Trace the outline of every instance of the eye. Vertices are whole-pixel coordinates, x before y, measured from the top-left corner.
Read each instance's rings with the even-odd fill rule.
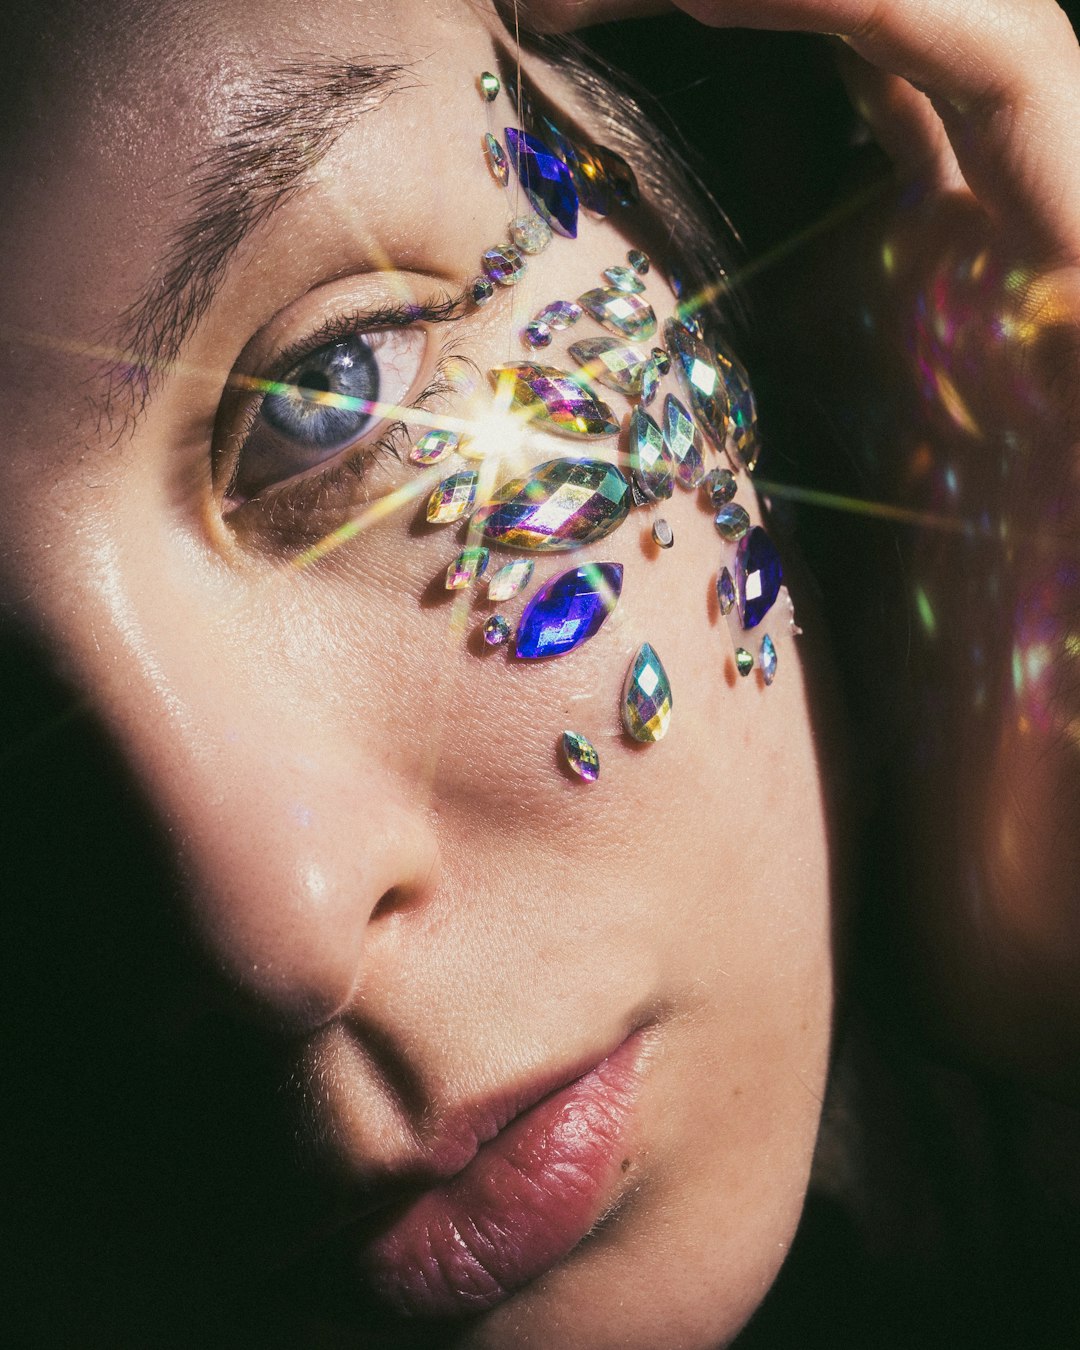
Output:
[[[313,349],[292,364],[270,387],[258,404],[249,429],[239,449],[227,497],[227,507],[238,506],[267,489],[316,469],[360,440],[383,421],[397,417],[422,369],[428,334],[419,326],[355,333]]]

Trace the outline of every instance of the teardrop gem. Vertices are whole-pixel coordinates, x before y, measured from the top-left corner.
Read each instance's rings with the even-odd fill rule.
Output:
[[[628,267],[620,265],[604,269],[602,274],[606,282],[612,287],[624,293],[640,294],[646,288],[635,271]]]
[[[556,576],[534,595],[520,618],[516,642],[516,655],[524,659],[537,659],[561,655],[573,650],[595,635],[617,604],[621,592],[623,569],[619,563],[589,563]]]
[[[639,406],[632,413],[629,426],[629,458],[631,471],[650,500],[658,501],[670,498],[674,488],[674,461],[665,443],[663,435],[655,420]]]
[[[656,316],[652,306],[638,295],[628,294],[613,288],[596,288],[579,296],[579,303],[602,326],[631,340],[647,340],[655,334],[657,326]]]
[[[451,475],[440,483],[432,493],[427,505],[427,521],[433,524],[447,524],[457,522],[471,509],[476,495],[478,476],[475,471],[468,470]]]
[[[487,594],[489,601],[496,603],[511,599],[527,586],[531,580],[535,565],[533,559],[514,559],[501,567],[489,578]]]
[[[533,319],[526,325],[522,332],[523,341],[530,347],[536,349],[550,346],[552,339],[552,331],[548,326]]]
[[[457,446],[459,439],[457,434],[449,431],[436,429],[424,433],[417,441],[410,451],[408,457],[410,462],[423,466],[427,466],[438,462]]]
[[[728,396],[717,363],[707,345],[677,320],[669,320],[665,327],[665,340],[679,379],[703,434],[718,452],[724,450],[728,413]]]
[[[484,154],[489,169],[494,179],[502,186],[506,186],[509,179],[509,165],[504,151],[495,136],[488,132],[484,132]]]
[[[594,782],[598,779],[600,768],[598,754],[590,741],[579,734],[568,730],[563,732],[562,743],[563,754],[570,769],[586,782]]]
[[[504,380],[512,380],[512,408],[533,412],[538,427],[581,439],[597,439],[617,435],[619,428],[609,407],[597,396],[584,379],[562,369],[525,362],[495,367],[489,373],[492,384],[498,388]]]
[[[750,517],[745,509],[737,503],[732,502],[720,508],[715,517],[714,522],[718,531],[724,539],[733,542],[740,540],[747,534],[751,527]]]
[[[759,663],[766,686],[770,686],[775,678],[777,667],[777,654],[775,646],[770,636],[766,634],[762,640],[759,658]]]
[[[567,165],[539,138],[513,128],[505,128],[505,137],[509,157],[533,208],[554,231],[565,237],[573,238],[577,235],[578,193]]]
[[[699,434],[692,418],[678,398],[669,394],[664,401],[664,438],[675,467],[675,476],[681,487],[691,489],[700,482],[704,471],[704,465]]]
[[[530,474],[505,483],[474,513],[473,522],[487,544],[538,552],[564,551],[603,539],[625,520],[630,507],[630,490],[626,478],[617,466],[600,460],[561,458],[538,465]]]
[[[740,619],[744,629],[753,628],[760,623],[777,599],[783,578],[780,556],[765,530],[754,526],[740,541],[736,554],[735,573]]]
[[[728,568],[724,567],[718,577],[716,589],[721,615],[726,616],[730,614],[736,603],[736,593],[733,578]]]
[[[607,386],[630,396],[640,395],[642,379],[648,364],[648,359],[635,349],[626,345],[615,338],[599,337],[573,343],[569,349],[570,354],[577,363],[586,368],[584,374]]]
[[[467,589],[485,573],[489,562],[489,550],[484,547],[466,547],[449,566],[446,577],[446,589],[451,590]]]
[[[717,359],[727,387],[729,400],[728,444],[734,451],[738,462],[750,472],[755,468],[760,451],[756,405],[746,369],[736,359],[722,352],[717,352]]]
[[[650,644],[646,643],[641,646],[629,669],[624,686],[622,702],[622,721],[627,732],[636,742],[647,743],[659,741],[667,733],[673,705],[671,686],[659,657]]]

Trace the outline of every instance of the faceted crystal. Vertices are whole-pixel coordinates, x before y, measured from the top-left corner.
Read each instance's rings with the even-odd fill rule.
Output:
[[[745,536],[750,529],[750,519],[748,514],[742,506],[736,503],[730,503],[720,508],[715,517],[715,525],[722,537],[732,542],[740,540]]]
[[[718,366],[706,344],[677,320],[669,320],[665,327],[666,344],[679,378],[703,433],[717,450],[724,449],[728,411],[727,393]]]
[[[627,259],[630,264],[639,275],[647,275],[651,265],[649,257],[642,251],[638,249],[631,249],[627,255]]]
[[[474,514],[473,523],[486,543],[499,547],[541,552],[563,551],[594,542],[609,534],[626,519],[630,504],[629,484],[617,466],[600,460],[561,458],[540,464],[528,475],[505,483]]]
[[[634,507],[641,507],[651,505],[651,499],[648,497],[640,486],[636,475],[631,472],[630,479],[631,505]]]
[[[463,471],[449,476],[434,489],[427,506],[427,521],[433,524],[446,524],[458,521],[471,509],[475,498],[478,476],[475,471]]]
[[[527,345],[533,348],[542,348],[550,345],[552,338],[552,330],[546,325],[534,319],[528,323],[522,331],[523,339]]]
[[[491,72],[485,71],[479,77],[479,85],[482,96],[489,103],[494,101],[500,91],[501,86],[498,77]]]
[[[724,567],[718,577],[716,589],[721,614],[725,616],[729,615],[736,604],[736,592],[733,579],[728,568]]]
[[[484,154],[489,169],[494,179],[502,186],[506,186],[509,180],[509,165],[504,150],[496,138],[489,132],[484,132]]]
[[[621,708],[623,724],[628,734],[637,742],[648,743],[659,741],[667,733],[673,705],[671,686],[659,657],[650,644],[646,643],[641,646],[630,667],[624,685]]]
[[[654,347],[651,354],[659,374],[662,376],[667,374],[671,368],[671,359],[667,352],[661,347]]]
[[[490,556],[488,549],[483,547],[468,547],[461,551],[449,567],[446,576],[446,589],[451,590],[467,589],[486,572]]]
[[[727,387],[729,402],[728,443],[734,450],[737,461],[750,471],[754,470],[760,451],[756,406],[748,375],[741,363],[722,352],[717,352],[717,360]]]
[[[718,508],[730,502],[736,494],[737,488],[737,481],[731,470],[726,468],[712,469],[704,477],[701,484],[702,488],[707,492],[714,507]]]
[[[484,305],[492,298],[494,291],[492,283],[485,277],[474,279],[471,291],[472,301],[478,306]]]
[[[601,164],[604,177],[615,199],[621,206],[632,207],[638,204],[640,197],[635,175],[627,162],[620,155],[606,147],[597,147],[595,157]]]
[[[678,398],[669,394],[664,401],[664,438],[673,461],[677,481],[682,488],[691,489],[701,481],[704,470],[699,434],[692,418]]]
[[[735,651],[735,661],[737,670],[740,676],[746,677],[750,674],[753,668],[754,660],[752,654],[744,648],[738,646]]]
[[[514,363],[492,369],[489,373],[493,385],[497,388],[506,380],[512,381],[512,408],[532,412],[537,427],[577,438],[596,439],[617,435],[619,429],[611,410],[594,392],[584,379],[559,368],[528,363]]]
[[[642,375],[639,396],[644,407],[652,403],[659,389],[660,373],[654,358],[650,357],[645,363]]]
[[[519,658],[536,659],[561,655],[574,649],[595,635],[616,605],[621,592],[623,569],[619,563],[589,563],[560,574],[545,584],[532,598],[521,617],[516,640],[516,653]]]
[[[580,365],[587,367],[585,374],[601,383],[628,395],[638,396],[648,360],[636,350],[622,343],[617,338],[599,337],[576,342],[570,346],[569,353]]]
[[[486,644],[490,646],[502,646],[509,640],[512,631],[510,623],[502,616],[497,614],[491,616],[484,624],[482,628],[483,637]]]
[[[598,754],[592,744],[586,737],[568,730],[563,732],[562,743],[563,754],[570,769],[586,782],[593,782],[598,779],[600,770]]]
[[[536,316],[535,321],[545,325],[554,331],[562,331],[576,324],[582,316],[583,311],[580,305],[573,301],[558,300],[544,307]]]
[[[759,664],[766,686],[771,685],[775,678],[777,667],[777,654],[775,646],[770,636],[766,634],[763,638],[760,649]]]
[[[629,427],[629,459],[631,470],[636,480],[650,500],[658,501],[670,498],[674,488],[674,462],[670,451],[666,446],[663,434],[654,419],[640,407],[636,407],[631,415]]]
[[[778,552],[764,529],[755,526],[741,539],[736,553],[735,572],[740,619],[745,630],[758,625],[777,599],[782,582],[782,566]]]
[[[609,285],[622,292],[639,294],[645,290],[644,284],[635,271],[630,268],[619,265],[604,269],[602,274],[605,280]]]
[[[518,217],[511,222],[510,231],[512,242],[524,253],[532,255],[538,254],[544,250],[552,240],[552,231],[547,222],[538,215],[531,213],[529,215]]]
[[[580,304],[598,323],[612,331],[632,340],[646,340],[654,335],[657,326],[655,313],[651,305],[639,296],[622,292],[613,288],[595,288],[578,297]]]
[[[408,457],[411,462],[423,466],[431,465],[442,459],[459,444],[459,436],[455,433],[443,430],[432,430],[423,434],[411,449]]]
[[[673,530],[669,523],[663,518],[658,518],[652,525],[651,533],[654,541],[659,547],[666,549],[671,548],[674,542]]]
[[[510,159],[533,208],[557,233],[569,238],[577,237],[578,193],[567,165],[539,138],[513,128],[506,128],[505,135]]]
[[[482,256],[482,265],[488,277],[502,286],[514,286],[526,269],[525,258],[513,245],[503,245],[487,250]]]
[[[497,603],[513,598],[531,582],[535,564],[532,559],[514,559],[501,567],[489,578],[487,594],[489,601]]]
[[[587,146],[580,142],[572,140],[553,122],[546,117],[541,119],[542,132],[548,143],[568,168],[579,196],[580,206],[592,215],[602,218],[610,214],[613,203],[611,193],[601,165]]]

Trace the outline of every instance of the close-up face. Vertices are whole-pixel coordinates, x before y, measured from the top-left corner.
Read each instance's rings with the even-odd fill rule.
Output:
[[[675,276],[696,265],[670,253],[664,205],[641,173],[642,202],[577,213],[576,238],[545,232],[525,193],[528,142],[546,115],[574,142],[635,154],[553,58],[520,49],[493,11],[465,0],[331,0],[323,5],[199,3],[86,7],[79,21],[48,28],[19,126],[4,152],[2,371],[7,427],[0,481],[2,599],[113,746],[162,842],[176,886],[137,902],[168,907],[190,979],[190,1003],[169,1022],[179,1045],[210,1008],[265,1047],[286,1119],[289,1193],[304,1196],[217,1253],[208,1209],[206,1246],[226,1290],[236,1261],[236,1300],[287,1287],[297,1344],[708,1348],[734,1337],[773,1282],[800,1215],[824,1088],[832,1004],[831,889],[824,783],[798,636],[767,540],[729,510],[726,539],[713,521],[726,492],[767,529],[744,467],[691,389],[710,375],[677,349]],[[620,333],[588,312],[530,345],[522,330],[544,308],[597,288],[638,249],[640,330]],[[484,256],[522,215],[535,223],[517,284],[480,286]],[[669,395],[697,416],[701,470],[649,438],[645,412],[663,429]],[[526,361],[583,377],[605,407],[571,413],[535,376],[490,373]],[[656,396],[580,360],[570,346],[606,337],[636,353]],[[476,474],[475,516],[429,524],[431,494],[453,473]],[[518,594],[492,600],[487,583],[514,558],[536,564]],[[464,548],[488,548],[487,574],[451,589],[446,574]],[[558,462],[501,513],[483,505],[495,490]],[[576,772],[565,731],[591,742],[600,775]],[[670,710],[654,664],[624,693],[644,643],[670,683]],[[716,584],[725,566],[746,591],[724,615]],[[511,158],[505,187],[484,157],[488,132]],[[421,436],[450,431],[443,458],[418,463]],[[225,1119],[206,1152],[245,1157]],[[274,1190],[251,1140],[250,1184]],[[477,81],[486,70],[503,85],[489,102]]]

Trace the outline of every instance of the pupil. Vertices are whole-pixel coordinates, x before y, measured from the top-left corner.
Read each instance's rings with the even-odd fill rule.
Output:
[[[330,379],[325,372],[314,369],[308,369],[300,374],[296,382],[300,391],[324,393],[330,391]]]

